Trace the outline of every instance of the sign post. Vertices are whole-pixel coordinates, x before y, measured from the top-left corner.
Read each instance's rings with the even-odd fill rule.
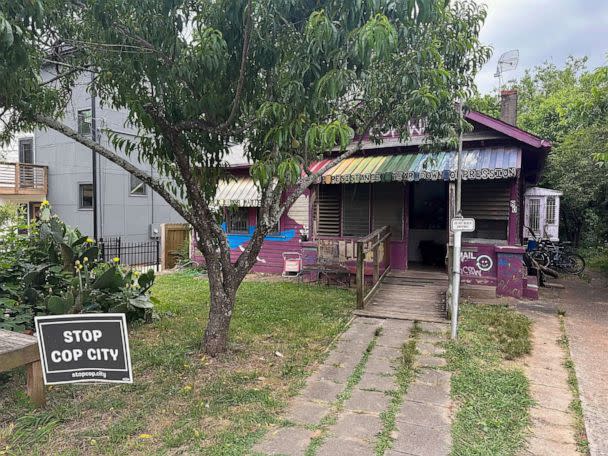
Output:
[[[56,384],[90,382],[123,383],[132,383],[133,379],[125,314],[80,314],[78,315],[65,315],[36,317],[35,322],[44,381],[45,385]]]
[[[454,230],[454,240],[452,272],[451,321],[451,339],[456,340],[457,336],[458,318],[458,309],[460,294],[460,276],[461,268],[460,263],[461,247],[462,231]],[[453,220],[458,218],[462,220],[462,212],[461,208],[462,198],[462,160],[463,138],[463,124],[464,120],[463,115],[462,102],[458,102],[459,126],[459,133],[458,148],[456,156],[456,184],[455,207],[455,216]]]

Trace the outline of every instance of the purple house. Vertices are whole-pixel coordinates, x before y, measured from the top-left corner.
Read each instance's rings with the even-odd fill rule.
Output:
[[[267,237],[253,271],[279,274],[284,271],[284,252],[301,255],[305,264],[330,255],[355,272],[356,240],[383,226],[390,226],[390,264],[392,270],[405,270],[424,263],[425,267],[446,271],[445,254],[451,237],[449,220],[453,216],[456,172],[456,151],[430,153],[419,150],[424,138],[423,125],[411,125],[411,139],[404,143],[389,133],[381,144],[365,143],[363,153],[345,160],[323,174],[319,183],[311,187],[280,220],[275,232]],[[533,278],[529,281],[522,263],[524,192],[538,182],[551,143],[515,127],[516,92],[502,92],[502,120],[474,111],[465,116],[475,129],[464,137],[462,160],[463,179],[462,214],[476,219],[476,232],[464,233],[461,261],[462,280],[466,285],[494,287],[498,295],[536,298],[537,289]],[[219,204],[234,207],[227,212],[225,228],[236,259],[255,227],[259,195],[245,165],[234,165],[233,169],[236,179],[220,187],[216,196]],[[320,169],[326,161],[312,164],[312,171]]]

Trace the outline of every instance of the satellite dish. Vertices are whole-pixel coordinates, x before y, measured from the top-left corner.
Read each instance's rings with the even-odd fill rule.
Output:
[[[496,72],[494,76],[499,78],[499,89],[501,89],[503,84],[502,76],[504,72],[508,71],[512,71],[516,69],[518,65],[519,59],[519,50],[511,50],[506,52],[501,55],[498,61],[497,68]]]

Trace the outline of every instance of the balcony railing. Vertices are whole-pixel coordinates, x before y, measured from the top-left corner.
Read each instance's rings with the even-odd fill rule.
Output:
[[[0,195],[46,195],[48,190],[48,170],[47,166],[37,165],[26,163],[18,163],[0,162]]]

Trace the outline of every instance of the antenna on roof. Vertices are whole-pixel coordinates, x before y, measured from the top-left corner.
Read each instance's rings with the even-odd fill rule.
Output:
[[[519,59],[519,50],[511,50],[506,52],[501,55],[498,61],[496,73],[493,75],[499,79],[499,91],[502,90],[503,82],[503,73],[507,71],[512,71],[516,69],[518,65]]]

